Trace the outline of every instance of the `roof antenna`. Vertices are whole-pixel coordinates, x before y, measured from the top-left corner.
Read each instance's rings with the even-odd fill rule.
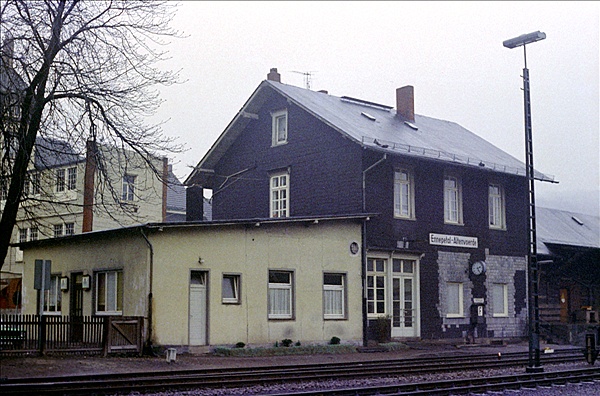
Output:
[[[313,74],[317,72],[315,71],[302,72],[298,71],[291,71],[295,73],[301,74],[304,76],[304,80],[306,88],[310,90],[311,86],[312,78]]]

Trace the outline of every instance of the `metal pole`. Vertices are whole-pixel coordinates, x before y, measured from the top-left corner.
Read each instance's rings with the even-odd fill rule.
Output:
[[[529,326],[529,360],[526,372],[543,372],[540,361],[539,330],[539,293],[536,228],[535,197],[534,186],[534,177],[533,150],[531,116],[531,107],[529,77],[529,71],[527,67],[526,52],[526,45],[523,45],[524,51],[523,87],[524,95],[525,140],[526,168],[526,176],[528,183],[528,195],[529,199],[528,206],[528,276],[529,308],[528,312]]]

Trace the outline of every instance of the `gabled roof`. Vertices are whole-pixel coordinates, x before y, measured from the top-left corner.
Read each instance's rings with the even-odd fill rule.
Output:
[[[536,207],[536,229],[539,254],[549,254],[550,252],[546,245],[557,245],[569,247],[588,248],[600,249],[600,217],[591,215],[541,207]]]
[[[39,170],[62,166],[70,165],[84,161],[85,159],[78,151],[74,149],[70,143],[62,140],[39,137],[36,139],[34,159],[34,167]]]
[[[415,122],[406,122],[399,118],[392,107],[347,97],[339,97],[269,80],[262,82],[184,183],[187,185],[197,183],[201,178],[201,173],[210,172],[252,118],[270,95],[281,94],[288,100],[363,147],[396,154],[423,157],[436,160],[480,167],[489,170],[525,176],[525,166],[522,162],[456,123],[419,115],[415,115]],[[550,181],[554,180],[536,171],[536,179]]]

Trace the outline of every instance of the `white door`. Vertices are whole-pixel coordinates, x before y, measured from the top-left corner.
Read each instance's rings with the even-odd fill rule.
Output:
[[[392,337],[419,337],[419,323],[417,293],[417,269],[415,260],[409,260],[393,259],[393,265],[392,288]]]
[[[207,345],[207,340],[206,334],[207,320],[207,271],[192,271],[190,279],[189,324],[189,345]]]

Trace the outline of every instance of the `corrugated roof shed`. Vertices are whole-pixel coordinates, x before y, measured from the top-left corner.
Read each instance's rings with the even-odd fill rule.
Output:
[[[596,216],[560,210],[541,207],[536,207],[536,226],[538,245],[538,253],[548,254],[546,247],[540,245],[558,245],[574,247],[596,248],[600,248],[600,217]]]

